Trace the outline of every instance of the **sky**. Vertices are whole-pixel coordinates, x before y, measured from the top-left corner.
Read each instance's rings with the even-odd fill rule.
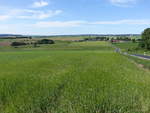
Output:
[[[150,27],[150,13],[149,15],[150,7],[150,0],[0,0],[0,34],[12,34],[35,35],[54,35],[77,34],[130,34],[130,33],[134,34],[138,34],[142,32],[146,28]]]

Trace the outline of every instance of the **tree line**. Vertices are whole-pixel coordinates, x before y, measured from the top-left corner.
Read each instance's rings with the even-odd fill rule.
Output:
[[[41,39],[43,40],[39,40],[33,43],[30,43],[34,45],[34,47],[36,47],[38,43],[39,44],[52,44],[56,43],[52,40],[48,39]],[[18,46],[29,45],[29,43],[21,42],[13,42],[12,41],[11,46]]]

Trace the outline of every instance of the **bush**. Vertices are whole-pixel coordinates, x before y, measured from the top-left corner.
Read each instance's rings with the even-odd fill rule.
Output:
[[[136,40],[134,39],[131,40],[133,41],[131,42],[136,43]]]
[[[139,43],[139,47],[144,48],[145,48],[145,44],[143,40],[142,39]]]
[[[47,39],[44,39],[40,40],[36,43],[39,44],[52,44],[56,43],[52,40]]]
[[[12,41],[11,46],[17,46],[28,45],[26,43],[22,42],[13,42]]]
[[[129,47],[127,50],[128,51],[132,51]]]

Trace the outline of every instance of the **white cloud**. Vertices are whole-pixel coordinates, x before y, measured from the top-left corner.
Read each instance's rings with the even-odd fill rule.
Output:
[[[0,23],[0,32],[2,33],[27,34],[39,34],[39,35],[43,34],[43,35],[47,34],[51,34],[53,32],[57,34],[63,34],[63,32],[66,32],[67,35],[68,31],[65,30],[67,29],[65,28],[70,28],[68,30],[74,27],[78,27],[76,28],[81,30],[79,30],[79,33],[82,33],[82,31],[88,29],[92,29],[87,31],[91,33],[98,31],[96,30],[92,30],[93,26],[95,26],[101,28],[100,31],[104,27],[100,25],[114,25],[114,27],[113,26],[110,26],[110,28],[113,28],[118,30],[121,26],[128,25],[133,25],[127,28],[131,28],[135,30],[135,28],[138,24],[140,30],[138,32],[142,31],[145,27],[145,25],[148,26],[150,25],[150,19],[140,19],[142,20],[134,19],[126,19],[126,20],[108,21],[99,21],[95,22],[83,21],[77,20],[79,21],[41,21],[33,23],[19,23],[13,24],[15,23],[9,24]],[[72,31],[69,33],[76,33],[76,30]],[[126,28],[125,30],[121,30],[124,32],[125,31],[126,33]],[[118,31],[114,31],[116,32],[114,33],[118,33]],[[110,30],[112,29],[110,29],[109,33],[112,31]],[[109,29],[109,27],[108,27],[107,29]],[[118,25],[120,26],[115,26]],[[81,28],[83,27],[84,29]],[[87,33],[86,31],[85,33]],[[55,29],[56,28],[58,29]],[[60,28],[62,29],[59,29]],[[107,28],[104,28],[105,29]]]
[[[0,20],[15,19],[33,19],[37,20],[39,19],[43,20],[41,19],[46,19],[60,14],[64,11],[60,10],[51,10],[33,9],[34,8],[26,9],[14,9],[2,8],[3,11],[0,11]],[[47,6],[49,3],[43,0],[38,1],[34,2],[32,6],[35,8]]]
[[[50,4],[48,2],[41,0],[43,1],[37,1],[33,3],[32,7],[34,8],[38,8],[48,6]]]
[[[49,10],[45,11],[39,10],[23,9],[12,9],[8,11],[3,15],[0,15],[0,20],[6,20],[11,18],[26,19],[33,19],[37,20],[39,19],[43,20],[41,19],[46,19],[60,14],[64,11],[60,10]]]
[[[62,14],[62,10],[53,10],[55,11],[51,10],[46,11],[34,10],[24,10],[21,15],[17,16],[18,18],[25,19],[44,19],[52,17],[60,14],[61,12]]]
[[[127,19],[125,20],[109,21],[97,21],[93,22],[83,21],[78,20],[80,21],[44,21],[38,22],[35,24],[33,24],[33,26],[41,28],[45,28],[58,27],[76,27],[83,26],[87,25],[85,26],[98,25],[150,25],[150,19],[140,19],[142,20],[138,19],[140,20],[136,19]]]
[[[129,7],[136,3],[138,0],[109,0],[112,4],[117,6],[124,7]]]
[[[102,21],[92,22],[89,24],[96,24],[94,25],[98,24],[111,25],[117,25],[121,24],[132,25],[149,25],[150,23],[150,19],[126,19],[124,20],[110,21]]]
[[[50,21],[46,22],[48,21],[44,22],[45,21],[41,22],[38,22],[34,25],[37,27],[42,27],[46,28],[53,27],[75,27],[79,26],[83,24],[86,24],[86,21]]]
[[[9,19],[11,17],[8,15],[0,15],[0,21],[3,21]]]

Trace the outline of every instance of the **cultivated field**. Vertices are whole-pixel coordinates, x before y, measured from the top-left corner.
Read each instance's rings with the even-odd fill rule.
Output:
[[[10,47],[6,48],[0,48],[1,52],[0,53],[0,113],[150,113],[150,72],[141,68],[134,63],[126,57],[119,54],[115,53],[111,45],[107,42],[59,42],[53,45],[43,45],[37,48],[22,46],[24,47],[14,48]]]

